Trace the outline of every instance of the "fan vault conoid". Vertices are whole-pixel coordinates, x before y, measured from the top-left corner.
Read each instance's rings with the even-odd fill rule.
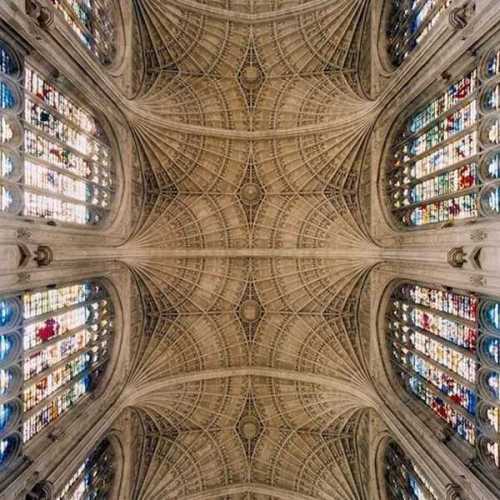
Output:
[[[361,289],[373,261],[366,223],[367,210],[360,197],[367,140],[377,110],[363,90],[360,47],[367,32],[368,1],[300,2],[212,2],[165,2],[141,0],[136,3],[137,28],[144,52],[144,78],[130,107],[130,118],[140,152],[139,162],[145,170],[146,196],[140,221],[127,247],[133,249],[177,250],[179,258],[150,257],[132,266],[141,290],[147,322],[144,335],[138,341],[129,391],[138,427],[138,456],[134,498],[368,498],[362,475],[364,458],[355,445],[368,408],[374,404],[357,322]]]
[[[24,52],[46,59],[47,73],[65,91],[81,92],[107,120],[116,173],[110,217],[100,228],[80,229],[7,221],[0,235],[18,251],[0,269],[1,289],[17,289],[66,280],[107,279],[116,319],[111,368],[86,403],[68,412],[65,423],[22,449],[27,459],[4,491],[8,498],[25,498],[27,493],[60,491],[64,476],[100,444],[115,458],[114,497],[126,500],[373,500],[385,497],[384,454],[390,447],[394,464],[409,456],[443,500],[493,499],[494,484],[424,405],[405,392],[391,369],[386,334],[387,306],[396,283],[430,283],[500,298],[499,221],[482,218],[468,224],[404,231],[390,218],[384,181],[391,145],[408,115],[479,61],[487,48],[499,46],[500,9],[490,0],[438,2],[441,14],[430,32],[412,53],[398,53],[400,68],[393,66],[387,50],[387,2],[380,0],[118,0],[123,25],[109,42],[110,51],[98,60],[82,46],[73,46],[63,18],[44,0],[6,0],[0,3],[0,29],[18,32]],[[13,266],[22,248],[30,252],[37,244],[50,247],[52,260],[45,269]]]

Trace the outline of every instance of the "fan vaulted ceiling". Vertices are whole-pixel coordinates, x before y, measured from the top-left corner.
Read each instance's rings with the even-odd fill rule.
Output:
[[[144,305],[143,332],[135,341],[133,369],[126,392],[138,432],[134,499],[368,499],[363,479],[367,466],[357,444],[366,424],[366,413],[376,399],[368,375],[358,314],[369,270],[375,262],[367,225],[368,215],[366,146],[378,107],[367,95],[368,0],[135,0],[136,34],[138,44],[136,94],[127,111],[137,145],[137,164],[142,170],[145,196],[140,219],[125,249],[149,257],[131,262]]]

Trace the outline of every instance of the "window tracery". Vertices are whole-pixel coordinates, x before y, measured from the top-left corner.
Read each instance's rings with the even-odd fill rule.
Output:
[[[433,28],[439,19],[441,15],[451,4],[451,0],[392,0],[392,2],[387,33],[388,47],[388,51],[391,62],[395,66],[399,66],[426,37]]]
[[[386,484],[386,490],[390,500],[405,500],[409,499],[420,500],[437,500],[437,497],[430,483],[425,476],[405,453],[398,444],[392,441],[386,447],[384,458],[384,468]]]
[[[99,281],[86,281],[81,283],[26,292],[0,298],[0,437],[4,449],[0,464],[7,463],[14,450],[14,445],[21,437],[16,430],[22,427],[22,441],[25,443],[69,410],[93,389],[107,362],[113,328],[113,308],[105,287]]]
[[[87,225],[98,225],[110,210],[113,187],[112,158],[111,149],[104,132],[94,116],[67,96],[33,67],[26,65],[23,72],[18,70],[21,66],[13,50],[2,44],[0,48],[0,156],[0,207],[5,213],[57,220],[68,223]],[[23,73],[24,86],[19,74]]]
[[[485,468],[500,469],[498,432],[500,423],[500,300],[463,292],[459,292],[411,283],[405,283],[396,287],[392,294],[387,318],[388,336],[392,362],[399,377],[407,391],[429,407],[437,417],[445,422],[456,436],[474,448]]]
[[[407,228],[416,228],[440,223],[477,218],[483,216],[494,216],[500,214],[500,137],[498,96],[500,91],[498,60],[498,53],[494,51],[486,57],[480,66],[471,70],[408,119],[391,150],[387,173],[387,196],[393,215],[399,224]]]
[[[116,3],[112,0],[50,0],[56,9],[62,16],[67,24],[83,44],[102,64],[107,65],[111,64],[116,54],[116,44],[115,40],[116,32],[115,13]]]
[[[108,498],[113,484],[114,474],[114,462],[115,458],[113,448],[108,439],[103,439],[74,473],[58,493],[55,497],[55,500],[77,500],[91,498],[102,500]]]

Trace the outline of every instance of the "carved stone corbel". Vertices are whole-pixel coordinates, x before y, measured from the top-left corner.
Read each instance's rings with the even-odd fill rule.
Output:
[[[467,260],[466,256],[467,256],[462,247],[456,247],[449,250],[447,256],[447,260],[449,265],[455,268],[462,268]]]
[[[469,21],[472,17],[475,11],[475,2],[472,0],[468,0],[459,7],[452,8],[449,14],[449,22],[454,30],[462,30],[467,26]]]
[[[53,484],[50,482],[45,480],[36,484],[29,493],[26,494],[26,500],[51,500],[53,497]]]
[[[39,267],[48,266],[53,260],[53,253],[49,246],[41,245],[36,249],[34,259],[37,263]]]
[[[455,483],[451,483],[446,486],[445,492],[446,496],[445,499],[448,500],[462,500],[461,491],[462,493],[462,488],[458,485]]]
[[[43,2],[43,0],[26,0],[26,13],[31,17],[37,21],[38,25],[42,28],[46,29],[50,27],[54,22],[54,13],[53,9],[46,6]]]

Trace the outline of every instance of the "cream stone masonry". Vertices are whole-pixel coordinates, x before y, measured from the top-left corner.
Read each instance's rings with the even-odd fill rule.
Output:
[[[428,478],[440,499],[491,500],[499,496],[500,480],[485,473],[455,441],[448,439],[445,426],[429,417],[402,389],[392,372],[385,342],[385,311],[390,285],[396,280],[416,280],[500,297],[500,221],[491,219],[407,232],[395,226],[385,205],[383,180],[390,137],[399,117],[439,91],[471,61],[477,61],[485,48],[500,43],[500,6],[497,0],[475,0],[475,10],[462,15],[463,1],[455,0],[419,47],[396,70],[387,63],[385,31],[386,0],[118,0],[120,14],[117,63],[105,68],[84,47],[47,0],[16,0],[0,1],[0,28],[26,47],[28,56],[42,60],[58,72],[60,85],[79,93],[105,115],[113,135],[119,191],[108,226],[97,230],[10,219],[0,226],[0,291],[13,291],[69,279],[104,277],[111,281],[120,327],[107,379],[90,398],[25,447],[21,466],[0,477],[0,498],[21,499],[44,479],[57,491],[102,438],[112,435],[121,450],[112,498],[119,500],[267,500],[385,500],[383,449],[394,438]],[[41,267],[34,258],[39,247],[51,248],[51,263]],[[30,257],[20,266],[22,252]]]

